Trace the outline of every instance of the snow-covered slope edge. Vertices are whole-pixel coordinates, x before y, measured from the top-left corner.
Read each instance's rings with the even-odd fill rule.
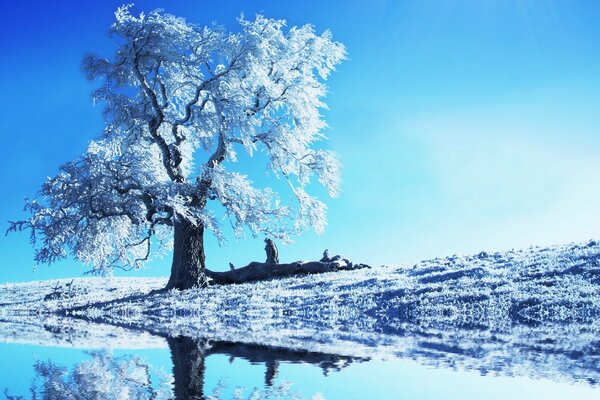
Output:
[[[410,357],[426,364],[510,375],[526,375],[567,380],[584,380],[595,385],[600,376],[600,244],[593,241],[587,243],[462,257],[455,256],[425,261],[411,267],[399,268],[386,267],[299,277],[267,282],[219,287],[130,298],[125,301],[78,311],[78,317],[170,335],[270,345],[363,357]],[[13,316],[27,314],[29,309],[57,311],[69,306],[49,297],[44,306],[21,303],[6,293],[8,285],[0,288],[1,314]],[[142,293],[160,286],[160,281],[128,280],[128,291]],[[122,287],[111,291],[103,287],[103,296],[91,289],[85,296],[95,300],[117,298],[113,291],[126,292]],[[72,306],[92,303],[79,298]]]

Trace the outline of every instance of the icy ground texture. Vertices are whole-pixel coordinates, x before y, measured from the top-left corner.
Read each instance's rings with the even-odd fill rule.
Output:
[[[34,344],[48,346],[71,346],[79,348],[156,348],[167,347],[163,339],[142,331],[137,332],[105,324],[91,324],[79,319],[60,317],[64,310],[77,306],[120,299],[130,296],[137,296],[145,294],[154,289],[164,287],[166,279],[146,278],[142,279],[122,278],[109,279],[99,278],[78,278],[74,279],[43,281],[0,285],[0,341],[7,342]]]
[[[53,312],[87,304],[91,306],[75,312],[76,316],[90,320],[144,330],[155,334],[261,344],[360,357],[408,357],[428,365],[478,370],[484,373],[531,376],[596,384],[600,378],[600,245],[594,241],[583,244],[467,256],[454,256],[424,261],[411,267],[386,267],[306,276],[256,283],[159,294],[146,297],[135,295],[126,300],[105,304],[92,304],[117,298],[124,294],[144,293],[165,283],[159,280],[114,280],[110,285],[84,279],[74,281],[73,287],[81,287],[82,296],[72,296],[70,300],[49,298],[41,304],[40,299],[52,292],[52,285],[40,283],[1,286],[0,291],[1,315],[4,320],[25,319],[30,310]]]

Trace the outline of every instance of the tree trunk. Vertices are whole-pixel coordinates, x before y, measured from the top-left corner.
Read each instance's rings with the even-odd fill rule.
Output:
[[[171,273],[166,289],[186,289],[203,285],[205,281],[205,258],[203,237],[204,233],[204,229],[203,225],[196,226],[185,220],[181,220],[174,223],[174,246]]]
[[[232,284],[286,277],[295,275],[319,273],[364,268],[370,267],[363,264],[354,264],[345,259],[341,259],[335,262],[324,262],[318,261],[290,263],[290,264],[252,262],[247,266],[225,272],[210,271],[205,268],[205,258],[203,237],[204,233],[204,225],[196,226],[183,219],[174,223],[174,244],[173,257],[170,277],[165,290],[176,289],[182,290],[194,287],[200,287],[212,284]]]

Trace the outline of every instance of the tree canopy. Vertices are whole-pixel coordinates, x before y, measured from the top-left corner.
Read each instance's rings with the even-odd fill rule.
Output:
[[[50,263],[71,254],[98,273],[110,272],[114,267],[138,268],[155,255],[172,249],[174,225],[182,222],[211,230],[219,239],[223,239],[222,222],[206,204],[211,201],[222,205],[238,236],[246,231],[284,240],[311,225],[318,233],[324,230],[326,205],[306,191],[309,181],[316,178],[333,197],[339,194],[339,162],[334,154],[315,145],[324,135],[325,124],[320,113],[326,91],[325,80],[345,56],[345,46],[334,41],[329,30],[317,35],[311,25],[287,28],[286,22],[257,15],[252,21],[240,16],[238,32],[231,32],[220,26],[201,27],[159,10],[136,16],[125,5],[115,12],[116,20],[109,30],[118,47],[112,59],[89,55],[84,58],[83,68],[89,79],[98,83],[92,98],[104,107],[105,128],[101,135],[92,141],[83,155],[61,166],[58,174],[45,182],[36,198],[26,202],[29,219],[11,223],[10,230],[30,229],[37,263]],[[268,160],[268,168],[289,184],[296,203],[283,205],[273,189],[255,187],[246,174],[235,170],[236,154],[241,151],[249,153],[262,152]]]

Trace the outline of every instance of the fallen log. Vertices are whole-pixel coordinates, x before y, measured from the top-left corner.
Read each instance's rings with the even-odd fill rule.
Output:
[[[364,268],[371,268],[368,265],[359,263],[355,264],[345,259],[340,259],[330,262],[316,261],[272,264],[257,262],[253,262],[243,267],[221,272],[206,270],[206,276],[210,279],[209,284],[232,284],[281,278],[297,275],[321,273]]]

